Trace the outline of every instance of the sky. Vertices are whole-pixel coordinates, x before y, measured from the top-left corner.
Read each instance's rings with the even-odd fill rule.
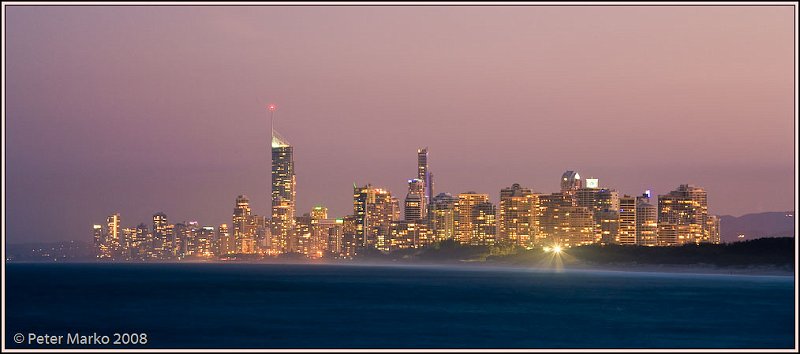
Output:
[[[124,228],[152,222],[152,214],[163,210],[171,222],[198,221],[205,226],[230,222],[237,194],[249,195],[254,214],[269,215],[270,170],[268,102],[277,104],[275,127],[294,147],[299,215],[316,205],[326,205],[334,218],[352,213],[352,183],[385,187],[402,201],[407,191],[407,180],[416,176],[416,149],[427,146],[436,193],[482,192],[497,202],[501,188],[518,183],[542,193],[558,192],[561,173],[572,169],[624,194],[664,194],[684,183],[707,189],[710,214],[730,215],[794,209],[794,35],[792,6],[238,6],[6,6],[4,99],[5,235],[10,243],[91,239],[91,225],[118,211]]]

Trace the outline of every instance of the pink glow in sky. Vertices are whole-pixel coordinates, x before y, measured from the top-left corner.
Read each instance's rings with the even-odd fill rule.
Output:
[[[274,128],[295,146],[299,215],[320,203],[330,208],[332,217],[352,213],[352,182],[386,187],[401,199],[406,194],[406,179],[416,176],[416,148],[428,146],[437,192],[479,191],[497,201],[500,189],[516,182],[540,192],[557,192],[560,174],[571,169],[627,194],[663,194],[686,182],[708,189],[710,212],[721,215],[794,209],[793,6],[673,6],[329,7],[176,7],[8,6],[6,16],[6,186],[7,234],[10,242],[89,238],[90,226],[119,211],[125,227],[150,220],[153,212],[165,211],[171,222],[197,220],[206,225],[229,223],[236,195],[247,194],[257,215],[269,213],[269,118],[263,107],[274,102],[282,108]]]

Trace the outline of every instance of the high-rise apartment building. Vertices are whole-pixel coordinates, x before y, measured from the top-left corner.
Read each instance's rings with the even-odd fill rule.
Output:
[[[636,230],[637,230],[636,223],[637,220],[636,215],[636,198],[628,195],[624,195],[619,198],[619,230],[616,243],[624,245],[637,245]]]
[[[649,193],[646,193],[636,198],[636,241],[638,245],[647,246],[657,246],[657,234],[658,230],[657,217],[657,209],[655,205],[650,204],[650,197]]]
[[[539,195],[540,209],[540,226],[541,238],[544,244],[553,244],[568,247],[589,244],[599,241],[600,237],[600,230],[595,222],[595,215],[589,208],[575,205],[575,189],[572,193],[568,191],[561,193],[545,194]]]
[[[391,226],[391,234],[390,239],[385,248],[385,251],[391,251],[399,249],[414,248],[428,246],[431,242],[431,237],[427,224],[414,221],[403,220],[393,222]]]
[[[605,244],[617,243],[617,240],[619,236],[619,224],[620,220],[619,215],[619,210],[609,209],[602,209],[596,213],[596,219],[599,220],[600,224],[601,242]]]
[[[412,179],[408,181],[408,192],[405,199],[404,208],[404,212],[405,220],[409,221],[418,222],[427,218],[427,202],[425,194],[425,188],[424,181],[420,179]]]
[[[108,259],[112,258],[110,250],[108,246],[107,237],[107,231],[102,227],[104,225],[94,224],[92,229],[94,244],[94,248],[96,257],[100,259]]]
[[[573,171],[567,171],[562,174],[560,183],[561,189],[561,193],[564,193],[573,196],[577,190],[583,187],[583,184],[580,176],[577,172]]]
[[[155,258],[153,243],[154,243],[153,236],[148,227],[145,223],[139,223],[136,228],[136,236],[134,240],[132,240],[132,247],[131,258],[137,260],[145,260]]]
[[[674,240],[663,238],[663,242],[667,245],[681,245],[689,243],[697,243],[712,242],[708,222],[707,194],[705,190],[699,187],[687,184],[682,184],[676,190],[672,191],[665,195],[658,195],[658,224],[674,225],[676,237]]]
[[[489,198],[488,194],[481,194],[470,191],[471,192],[460,193],[458,196],[457,211],[457,240],[462,244],[471,244],[474,237],[477,231],[474,223],[473,212],[477,205],[485,202],[489,202]]]
[[[498,240],[502,242],[509,242],[516,245],[527,248],[532,246],[534,235],[532,222],[534,221],[534,195],[530,188],[522,187],[516,183],[509,187],[501,189],[500,194],[499,210],[497,218],[499,231]]]
[[[341,229],[337,228],[333,237],[338,237],[339,232],[341,232],[341,242],[340,251],[337,255],[338,258],[352,259],[357,253],[362,246],[360,246],[358,234],[358,225],[360,225],[360,218],[356,215],[349,215],[341,219]]]
[[[293,147],[273,129],[271,148],[272,153],[271,184],[271,204],[272,208],[271,233],[271,251],[275,253],[294,252],[298,246],[294,231],[296,208],[296,181],[293,157]]]
[[[106,242],[110,258],[117,259],[120,257],[123,240],[122,241],[120,213],[116,213],[107,217],[106,222]]]
[[[257,216],[251,214],[251,209],[249,203],[249,198],[245,195],[239,195],[236,199],[236,205],[233,212],[232,223],[232,231],[234,247],[234,253],[252,254],[257,252],[256,246],[257,242],[259,224]]]
[[[175,250],[173,243],[174,239],[174,234],[170,230],[166,214],[162,212],[157,212],[152,217],[153,249],[155,257],[161,259],[168,259],[173,257]]]
[[[357,241],[359,247],[373,247],[381,250],[386,248],[392,222],[399,219],[399,204],[396,198],[393,198],[390,192],[384,189],[373,187],[370,183],[363,187],[358,187],[354,184],[354,215],[356,219],[355,234]]]
[[[471,245],[491,246],[497,244],[497,232],[496,209],[495,205],[487,200],[479,203],[475,204],[471,211],[470,221],[472,234],[470,240]]]
[[[428,162],[428,147],[418,149],[417,155],[418,171],[417,179],[423,181],[423,187],[424,191],[423,193],[425,206],[429,205],[434,195],[433,176],[429,169]],[[427,210],[423,208],[423,218],[425,218]]]
[[[211,257],[215,255],[214,250],[214,246],[216,243],[216,232],[214,226],[202,226],[198,231],[195,241],[194,247],[192,250],[192,254],[198,257],[202,257],[206,258]]]
[[[229,254],[236,253],[236,248],[235,241],[230,233],[229,228],[227,224],[220,224],[217,229],[217,250],[216,254],[219,256],[224,256]]]
[[[433,242],[452,239],[456,236],[457,226],[457,212],[458,198],[448,193],[440,193],[433,198],[430,207],[430,216],[429,225],[432,235]]]
[[[572,206],[572,201],[569,195],[561,193],[554,193],[550,194],[542,194],[539,196],[540,208],[540,226],[539,245],[544,245],[548,246],[561,243],[565,236],[562,231],[569,226],[569,223],[566,209]]]
[[[309,213],[306,213],[301,216],[296,217],[295,224],[295,234],[297,241],[295,252],[299,253],[307,257],[311,257],[312,253],[316,253],[311,249],[313,248],[312,241],[312,219]]]
[[[707,220],[707,224],[706,222],[707,228],[708,238],[710,243],[718,244],[721,243],[720,224],[720,220],[719,216],[709,214]]]

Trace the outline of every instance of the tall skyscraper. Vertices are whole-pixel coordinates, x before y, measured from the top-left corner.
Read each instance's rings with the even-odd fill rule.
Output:
[[[338,256],[340,258],[352,259],[357,253],[362,246],[359,242],[358,229],[361,220],[358,215],[349,215],[342,218],[341,228],[340,230],[336,229],[335,233],[341,231],[341,247]],[[334,237],[339,237],[335,234]]]
[[[559,193],[539,195],[541,212],[540,223],[541,236],[545,244],[554,244],[566,247],[589,244],[600,240],[600,231],[595,222],[594,214],[589,208],[576,205],[574,192],[578,189]]]
[[[272,225],[271,233],[273,240],[272,245],[273,251],[282,252],[295,252],[297,247],[294,232],[296,208],[296,182],[293,157],[293,148],[288,142],[276,132],[271,123],[271,148],[272,152],[271,185]],[[269,105],[270,112],[274,117],[275,105]]]
[[[573,196],[577,190],[583,187],[583,184],[580,176],[577,172],[573,171],[567,171],[562,174],[560,183],[561,187],[561,192]]]
[[[204,226],[200,228],[200,229],[195,240],[195,246],[192,253],[193,255],[206,258],[210,257],[215,256],[214,249],[216,242],[216,232],[214,226]]]
[[[399,219],[399,205],[397,199],[392,197],[389,191],[379,188],[373,187],[370,183],[363,187],[357,187],[354,183],[354,199],[355,233],[357,243],[359,247],[373,247],[382,250],[386,248],[392,222]]]
[[[619,200],[619,195],[616,190],[612,189],[602,188],[597,193],[597,210],[602,210],[606,209],[609,210],[619,210],[620,201]]]
[[[430,205],[430,218],[429,222],[433,242],[455,238],[457,227],[457,212],[458,198],[448,193],[440,193],[433,198]]]
[[[118,212],[107,217],[106,224],[106,232],[107,230],[106,243],[110,254],[112,259],[116,259],[119,258],[123,241],[121,237],[121,226],[120,215]]]
[[[132,242],[132,258],[138,260],[146,260],[154,257],[153,246],[153,236],[145,223],[139,223],[136,228],[136,238]]]
[[[672,191],[665,195],[658,195],[658,224],[674,225],[676,238],[672,240],[663,237],[663,241],[668,245],[680,245],[688,243],[701,243],[712,242],[708,220],[707,194],[704,189],[693,185],[685,184],[681,184],[676,190]]]
[[[216,255],[221,256],[227,255],[235,252],[235,242],[232,238],[227,224],[220,224],[217,230],[217,250]]]
[[[168,228],[169,224],[168,223],[166,214],[162,212],[159,212],[154,214],[152,218],[153,224],[152,228],[153,238],[153,251],[156,258],[163,259],[171,258],[174,253],[173,244],[174,237]]]
[[[500,193],[500,200],[498,218],[499,233],[498,239],[503,242],[509,242],[527,248],[531,246],[534,235],[532,227],[532,223],[534,216],[533,191],[529,188],[522,187],[516,183],[509,187],[502,189]]]
[[[301,216],[296,217],[295,226],[295,234],[297,238],[297,243],[295,251],[307,257],[311,257],[313,252],[312,248],[312,219],[310,213],[306,213]]]
[[[602,209],[595,214],[600,223],[601,241],[606,244],[617,243],[619,235],[619,211],[614,209]]]
[[[709,242],[716,244],[718,244],[721,242],[720,231],[720,220],[719,216],[709,214],[707,220],[707,229]]]
[[[337,252],[341,251],[341,224],[342,220],[328,218],[328,211],[326,207],[320,206],[315,206],[310,213],[312,229],[311,230],[311,245],[310,258],[317,258],[327,255],[337,255],[329,253],[329,247],[331,243],[330,237],[332,233],[337,237],[334,240],[334,246],[339,248]]]
[[[636,232],[637,229],[636,224],[637,219],[636,216],[636,198],[628,195],[625,195],[619,198],[619,229],[616,243],[626,245],[637,245]]]
[[[191,231],[187,229],[187,225],[184,223],[176,223],[173,225],[173,229],[175,244],[175,254],[177,259],[183,259],[186,255],[186,249],[185,247],[188,243],[188,238],[191,237],[190,232]]]
[[[543,194],[539,196],[540,206],[540,243],[549,246],[556,244],[561,244],[566,237],[562,231],[569,227],[569,223],[567,219],[566,208],[571,207],[572,203],[571,199],[568,195],[561,193],[553,193],[551,194]]]
[[[418,149],[418,154],[417,158],[418,162],[418,175],[417,179],[422,180],[424,187],[424,192],[425,206],[429,205],[433,196],[433,177],[429,169],[428,162],[428,148],[426,147],[424,148]],[[422,211],[427,213],[427,209]],[[424,212],[422,215],[426,215]]]
[[[489,202],[489,198],[488,194],[481,194],[471,191],[464,193],[460,193],[458,197],[457,230],[457,238],[460,243],[465,244],[471,244],[473,239],[477,231],[474,221],[473,212],[479,203]]]
[[[94,247],[96,258],[102,259],[111,258],[111,253],[108,247],[107,238],[107,233],[103,226],[98,224],[94,224],[92,230],[93,233]]]
[[[405,199],[404,208],[404,212],[405,220],[417,222],[426,218],[427,202],[425,194],[425,188],[424,181],[420,179],[412,179],[408,181],[408,192]]]
[[[476,204],[472,209],[471,214],[471,222],[472,234],[470,240],[470,245],[476,245],[491,246],[497,244],[497,232],[496,209],[495,205],[487,200]]]
[[[657,246],[657,234],[658,230],[657,219],[657,209],[655,205],[650,204],[650,197],[647,193],[636,198],[636,240],[638,245],[647,246]]]
[[[250,254],[256,252],[256,240],[258,224],[256,220],[256,216],[252,215],[248,197],[244,195],[239,195],[236,199],[236,205],[233,212],[232,223],[233,233],[234,253],[241,253]]]

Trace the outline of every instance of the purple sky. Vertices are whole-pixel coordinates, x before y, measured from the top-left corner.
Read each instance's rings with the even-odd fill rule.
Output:
[[[569,168],[629,195],[648,189],[660,195],[686,182],[707,188],[710,213],[735,215],[794,209],[793,6],[618,7],[536,7],[71,7],[7,6],[6,19],[6,234],[9,242],[90,239],[90,227],[112,212],[121,212],[124,227],[150,221],[153,212],[165,211],[171,222],[196,220],[203,224],[229,223],[237,194],[249,195],[255,214],[268,214],[269,166],[267,102],[279,104],[276,127],[295,147],[299,215],[319,203],[329,207],[333,217],[352,213],[352,182],[386,187],[403,200],[407,179],[416,176],[416,148],[428,145],[437,192],[483,191],[497,201],[501,188],[518,182],[539,192],[557,192],[560,175]]]

